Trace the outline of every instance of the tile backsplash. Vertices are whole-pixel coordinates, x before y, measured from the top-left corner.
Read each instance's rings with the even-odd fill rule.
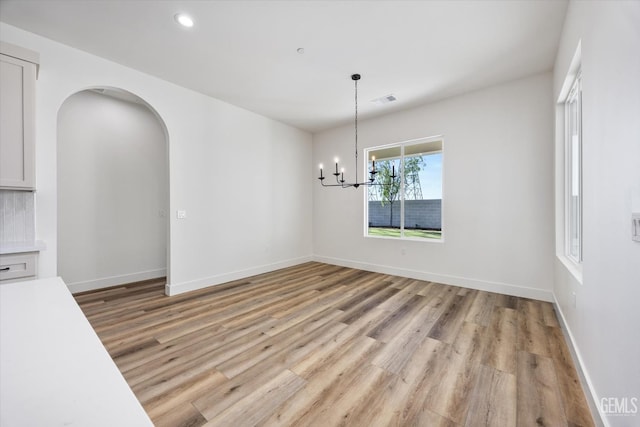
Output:
[[[35,220],[34,203],[35,193],[30,191],[0,190],[0,243],[31,242],[35,241]]]

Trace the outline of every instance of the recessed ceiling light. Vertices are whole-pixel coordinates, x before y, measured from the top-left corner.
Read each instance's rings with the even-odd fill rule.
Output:
[[[192,18],[191,17],[187,15],[182,13],[177,13],[174,17],[176,21],[180,24],[185,27],[190,28],[194,26],[194,22]]]
[[[297,53],[302,54],[304,54],[305,51],[304,48],[300,47],[302,48],[298,48],[297,51]]]

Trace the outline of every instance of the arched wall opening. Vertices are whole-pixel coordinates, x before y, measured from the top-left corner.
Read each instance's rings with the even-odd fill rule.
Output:
[[[93,87],[75,93],[67,98],[58,111],[57,152],[57,212],[58,246],[57,271],[73,293],[169,276],[169,213],[168,134],[164,122],[153,108],[139,97],[125,90],[109,87]]]

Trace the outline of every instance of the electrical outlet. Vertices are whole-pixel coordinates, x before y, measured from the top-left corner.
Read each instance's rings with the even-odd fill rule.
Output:
[[[632,213],[632,240],[635,241],[640,242],[640,213]]]
[[[185,219],[186,217],[186,211],[184,210],[178,210],[177,213],[177,218],[180,219]]]

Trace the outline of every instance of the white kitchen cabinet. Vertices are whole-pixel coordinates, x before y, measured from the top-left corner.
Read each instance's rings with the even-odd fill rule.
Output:
[[[12,189],[35,190],[35,86],[37,75],[39,56],[36,52],[3,42],[0,45],[0,189]]]

